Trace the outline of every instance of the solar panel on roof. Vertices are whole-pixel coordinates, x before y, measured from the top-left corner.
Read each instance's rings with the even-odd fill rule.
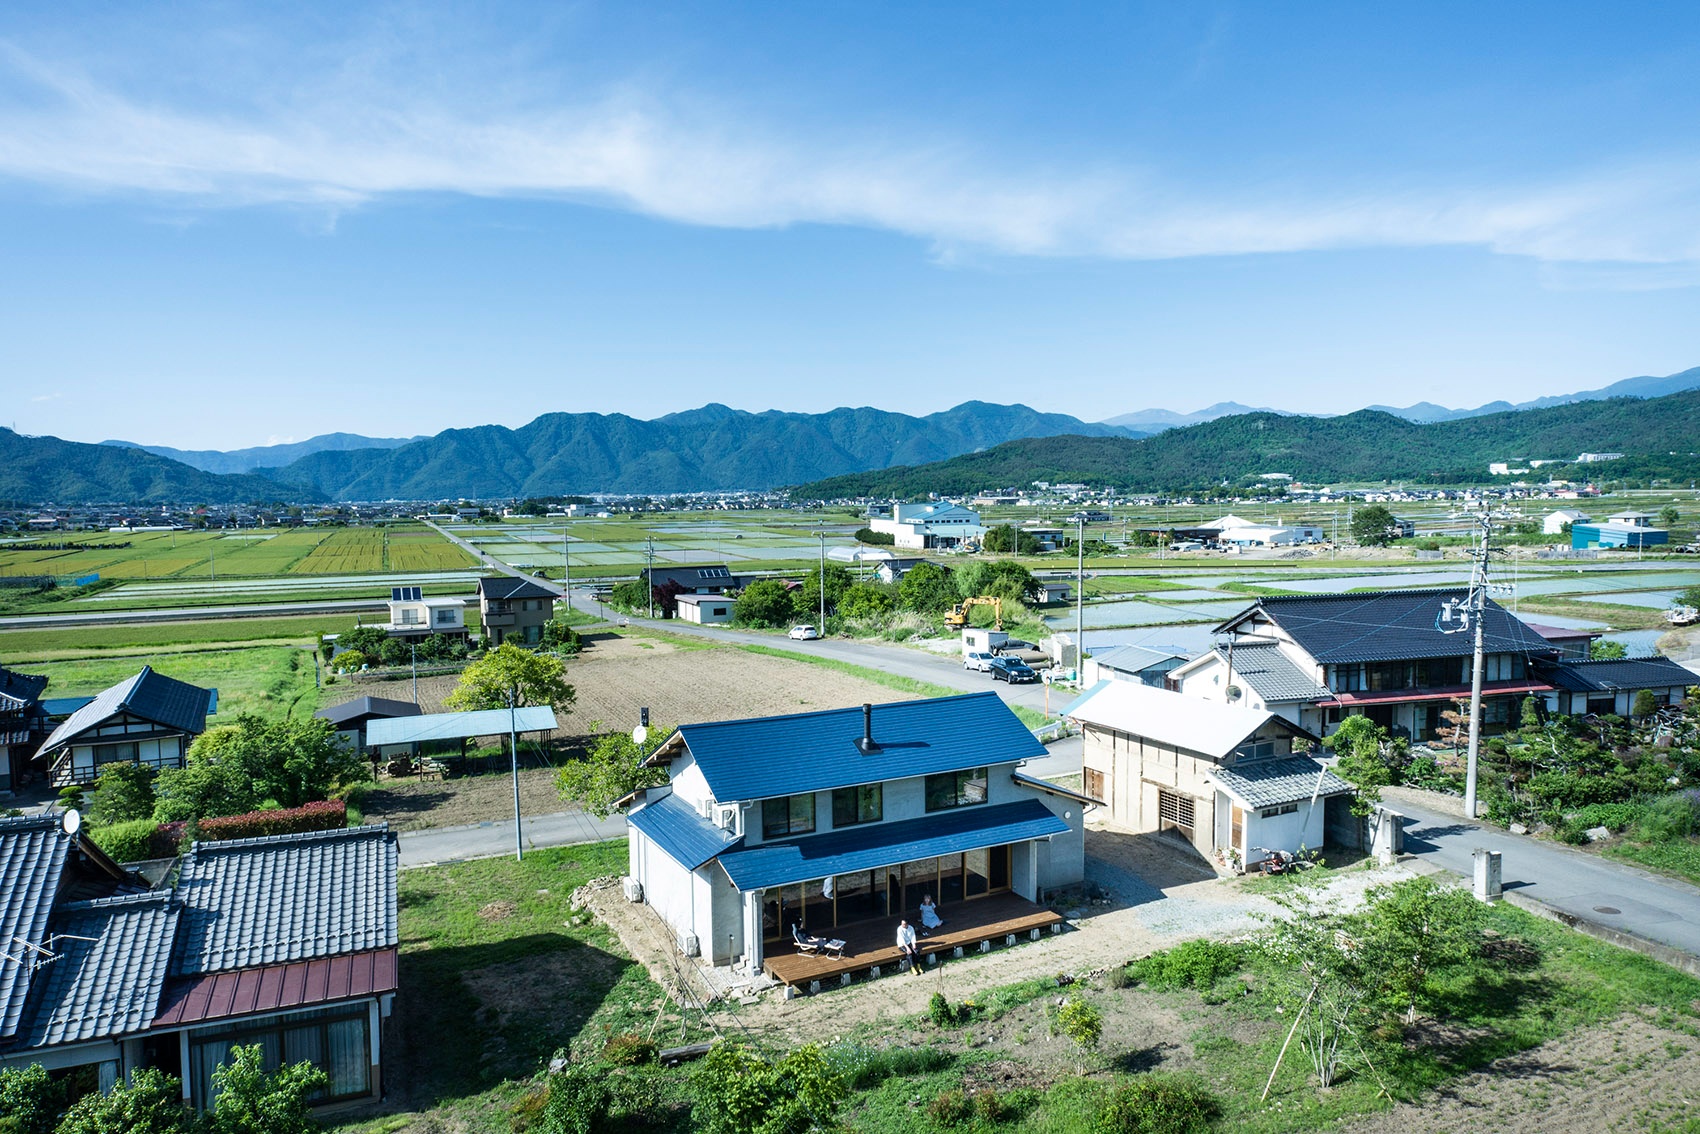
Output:
[[[399,586],[392,588],[392,601],[397,602],[422,601],[422,586]]]

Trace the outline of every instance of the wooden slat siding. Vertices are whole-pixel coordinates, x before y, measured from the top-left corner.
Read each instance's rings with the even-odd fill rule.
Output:
[[[896,967],[901,955],[895,944],[898,918],[892,917],[838,927],[834,930],[814,929],[819,935],[840,937],[846,941],[843,958],[799,953],[785,943],[774,944],[775,952],[764,957],[764,969],[772,978],[788,985],[806,987],[813,980],[837,979],[841,974],[866,972],[871,966]],[[1013,895],[951,904],[941,910],[946,922],[939,930],[917,940],[923,959],[931,952],[947,959],[957,945],[972,950],[983,940],[998,944],[1009,934],[1025,935],[1034,928],[1044,928],[1064,920],[1059,914]],[[911,919],[920,934],[918,919]]]
[[[309,1006],[322,1003],[395,991],[398,987],[396,950],[392,948],[370,952],[182,979],[169,983],[163,998],[165,1006],[153,1023],[153,1027],[174,1026]]]

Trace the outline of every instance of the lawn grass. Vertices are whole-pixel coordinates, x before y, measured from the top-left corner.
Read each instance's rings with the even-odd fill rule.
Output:
[[[1607,847],[1606,854],[1654,870],[1673,875],[1700,886],[1700,839],[1689,838],[1662,842],[1626,841]]]
[[[313,657],[308,649],[283,646],[262,646],[237,649],[211,649],[154,656],[98,657],[31,664],[28,672],[49,676],[47,697],[91,696],[136,674],[144,664],[151,664],[160,674],[219,691],[218,715],[209,718],[209,726],[232,720],[241,712],[250,712],[268,719],[309,715],[319,707],[319,690],[315,688]]]
[[[1549,596],[1531,596],[1520,599],[1520,608],[1531,613],[1560,615],[1606,625],[1618,630],[1657,629],[1669,626],[1659,609]]]

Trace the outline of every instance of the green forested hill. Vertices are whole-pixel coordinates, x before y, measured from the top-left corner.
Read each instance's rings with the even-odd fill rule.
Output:
[[[234,503],[293,501],[308,502],[323,499],[316,492],[287,487],[261,476],[212,474],[138,448],[72,442],[52,437],[28,437],[0,427],[0,500],[22,503],[54,502],[171,503],[195,502]]]
[[[1516,459],[1573,459],[1583,451],[1623,452],[1627,459],[1590,470],[1615,476],[1700,476],[1700,389],[1654,399],[1622,398],[1487,415],[1426,425],[1368,410],[1330,419],[1258,413],[1223,418],[1137,440],[1067,436],[1021,440],[931,465],[838,477],[802,485],[795,492],[809,498],[957,493],[1030,484],[1034,480],[1089,483],[1155,491],[1209,486],[1278,471],[1308,482],[1408,480],[1453,482],[1486,480],[1488,462]]]

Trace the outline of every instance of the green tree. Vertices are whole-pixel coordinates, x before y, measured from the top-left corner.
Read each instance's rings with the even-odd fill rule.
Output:
[[[216,1100],[211,1116],[211,1134],[313,1134],[321,1128],[311,1114],[308,1100],[328,1086],[328,1075],[305,1062],[283,1067],[269,1075],[263,1069],[261,1046],[257,1045],[233,1047],[224,1063],[213,1072],[213,1090]]]
[[[388,633],[380,626],[363,626],[339,635],[336,645],[346,649],[356,650],[371,657],[379,654],[386,641],[390,640]]]
[[[1369,505],[1356,511],[1351,521],[1350,530],[1352,536],[1361,546],[1376,547],[1386,546],[1393,540],[1396,518],[1389,509],[1381,505]]]
[[[255,783],[238,762],[219,762],[208,758],[206,749],[196,753],[196,745],[192,745],[184,767],[163,769],[154,783],[156,802],[153,817],[157,822],[172,822],[245,813],[256,809],[262,798]]]
[[[984,550],[995,553],[1035,554],[1039,553],[1039,541],[1030,533],[1019,529],[1012,524],[1004,524],[989,529],[982,543]]]
[[[449,708],[462,711],[508,708],[511,696],[516,707],[547,705],[562,713],[569,713],[576,696],[574,687],[565,681],[565,666],[559,658],[533,652],[513,643],[504,643],[464,669],[455,689],[444,702]]]
[[[899,607],[925,614],[941,613],[949,609],[959,598],[947,570],[933,563],[921,563],[906,573],[899,584]]]
[[[563,654],[574,655],[578,654],[582,647],[580,636],[564,619],[556,617],[544,624],[540,637],[540,643],[543,647]]]
[[[1390,760],[1396,743],[1388,741],[1387,732],[1364,715],[1347,716],[1322,743],[1338,755],[1334,771],[1355,787],[1356,793],[1350,803],[1352,813],[1360,817],[1367,816],[1381,798],[1380,789],[1394,782],[1394,763]]]
[[[1365,908],[1352,918],[1350,934],[1359,946],[1361,970],[1376,977],[1380,999],[1405,1013],[1407,1023],[1414,1023],[1419,1006],[1432,1006],[1437,976],[1471,959],[1480,941],[1481,904],[1469,892],[1426,876],[1372,888],[1367,892]]]
[[[24,1066],[0,1069],[0,1134],[51,1134],[57,1117],[64,1103],[62,1086],[50,1077],[46,1069],[39,1064],[32,1063]]]
[[[582,759],[570,760],[559,769],[556,776],[557,790],[562,798],[576,801],[597,818],[607,818],[615,809],[617,802],[639,789],[659,786],[667,782],[667,775],[664,769],[643,766],[642,761],[676,730],[671,726],[655,726],[650,729],[644,745],[640,748],[629,733],[612,732],[599,737],[591,749]]]
[[[1102,1014],[1096,1006],[1076,993],[1067,998],[1056,1010],[1056,1025],[1058,1030],[1076,1045],[1079,1074],[1084,1074],[1086,1054],[1097,1047],[1101,1039],[1103,1027]]]
[[[1700,608],[1700,585],[1696,585],[1687,588],[1680,593],[1677,600],[1678,604]]]
[[[876,532],[870,528],[864,527],[857,530],[854,534],[854,538],[860,543],[872,546],[893,546],[895,542],[894,534],[888,533]]]
[[[1668,504],[1659,512],[1659,518],[1662,525],[1667,528],[1675,526],[1681,520],[1681,512],[1672,504]]]
[[[647,612],[650,600],[650,591],[643,579],[635,579],[616,584],[611,590],[608,597],[609,604],[617,608],[632,612]]]
[[[894,602],[889,588],[881,584],[857,583],[847,590],[838,602],[838,613],[845,619],[872,620],[886,618],[894,608]]]
[[[230,725],[207,730],[189,747],[188,763],[215,766],[221,771],[216,781],[222,791],[239,792],[231,775],[247,779],[257,801],[272,800],[289,809],[326,797],[337,787],[369,778],[363,760],[337,736],[329,721],[314,717],[269,721],[244,712]],[[156,785],[156,796],[167,798],[169,769]],[[238,812],[216,810],[199,812],[197,818]],[[177,781],[170,783],[170,794],[177,795]]]
[[[791,597],[783,582],[777,579],[765,579],[749,584],[738,597],[735,608],[736,621],[742,625],[757,627],[776,627],[784,625],[790,620],[792,608]]]
[[[135,1071],[129,1083],[120,1082],[108,1093],[94,1092],[85,1096],[72,1106],[55,1130],[55,1134],[192,1134],[196,1125],[190,1112],[182,1105],[181,1081],[152,1067]]]
[[[1658,707],[1652,691],[1645,689],[1640,689],[1636,694],[1633,700],[1631,715],[1636,718],[1645,718],[1651,716],[1656,712]]]
[[[803,581],[803,585],[792,593],[793,610],[797,618],[804,619],[818,617],[821,605],[822,572],[817,566],[809,570]],[[843,565],[828,563],[825,570],[825,590],[826,606],[829,611],[835,610],[841,598],[855,583],[854,576]]]
[[[154,785],[158,770],[138,763],[119,762],[106,765],[99,778],[89,809],[89,817],[96,824],[105,825],[148,818],[153,814],[156,803]]]
[[[816,1129],[830,1129],[837,1107],[849,1093],[843,1077],[831,1067],[818,1046],[809,1043],[790,1052],[774,1064],[739,1043],[724,1041],[716,1043],[691,1075],[696,1102],[692,1115],[695,1128],[710,1134],[797,1134]]]
[[[1625,645],[1618,641],[1601,639],[1594,642],[1589,648],[1589,658],[1596,660],[1622,660],[1628,655]]]

